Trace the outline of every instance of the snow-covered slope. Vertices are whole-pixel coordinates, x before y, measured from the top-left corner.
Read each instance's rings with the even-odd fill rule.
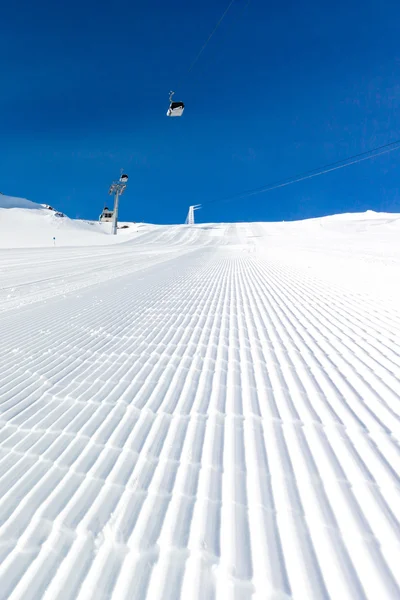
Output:
[[[62,215],[54,210],[50,210],[44,206],[24,199],[11,197],[0,194],[0,248],[23,248],[61,246],[91,246],[118,243],[119,239],[109,235],[111,225],[72,219]],[[121,235],[129,236],[141,229],[131,223],[129,229],[120,231]]]
[[[3,194],[0,194],[0,209],[12,209],[35,210],[43,210],[44,206],[23,198],[13,197],[7,196]]]
[[[400,597],[400,416],[400,264],[398,215],[363,215],[290,223],[157,227],[112,246],[0,250],[0,598],[29,600],[145,600],[322,600],[394,600]]]

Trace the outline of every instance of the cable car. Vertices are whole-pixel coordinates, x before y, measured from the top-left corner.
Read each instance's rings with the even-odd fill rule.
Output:
[[[184,109],[184,103],[182,102],[173,102],[172,98],[175,92],[170,92],[170,96],[169,98],[170,104],[169,108],[167,112],[167,116],[172,117],[177,117],[182,116]]]
[[[113,211],[108,208],[109,207],[104,207],[104,208],[99,218],[99,221],[102,222],[112,222],[113,218]]]

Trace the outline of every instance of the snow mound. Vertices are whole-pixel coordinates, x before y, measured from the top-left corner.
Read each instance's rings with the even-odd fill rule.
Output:
[[[96,222],[71,219],[53,208],[43,204],[39,204],[25,199],[7,196],[0,194],[0,248],[25,248],[57,246],[87,246],[117,243],[122,240],[110,235],[110,224],[101,224]],[[137,228],[131,227],[124,231],[126,236],[136,232]]]
[[[21,209],[40,210],[44,210],[44,206],[40,204],[31,201],[23,198],[13,197],[0,194],[0,209]]]

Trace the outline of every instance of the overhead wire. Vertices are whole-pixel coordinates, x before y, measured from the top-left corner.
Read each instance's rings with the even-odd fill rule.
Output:
[[[235,0],[230,0],[225,10],[220,18],[214,27],[207,39],[202,46],[190,65],[184,76],[176,87],[177,89],[181,85],[183,78],[189,75],[192,70],[196,64],[210,41],[220,26],[227,15],[232,6],[235,2]]]
[[[400,139],[395,141],[349,157],[299,174],[284,179],[255,189],[246,191],[224,198],[203,202],[202,205],[213,204],[219,202],[227,202],[237,200],[264,193],[281,188],[309,179],[359,163],[400,149]]]
[[[208,44],[220,26],[224,19],[228,13],[232,5],[234,4],[235,0],[230,0],[230,1],[224,12],[217,23],[204,44],[203,45],[195,58],[191,64],[187,72],[187,74],[189,74],[199,59]]]

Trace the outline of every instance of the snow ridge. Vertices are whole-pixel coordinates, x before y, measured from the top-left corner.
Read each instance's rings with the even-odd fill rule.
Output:
[[[165,228],[97,254],[81,248],[67,268],[64,282],[35,251],[29,260],[40,287],[32,290],[33,282],[2,305],[0,361],[0,590],[4,599],[188,599],[394,599],[400,597],[400,499],[399,484],[400,310],[373,293],[367,294],[320,277],[316,272],[281,259],[259,225],[216,225],[217,235],[198,228]],[[95,278],[98,265],[102,264],[104,278]],[[52,258],[67,261],[64,249]],[[15,286],[25,275],[11,274]],[[6,254],[4,262],[19,258]]]

